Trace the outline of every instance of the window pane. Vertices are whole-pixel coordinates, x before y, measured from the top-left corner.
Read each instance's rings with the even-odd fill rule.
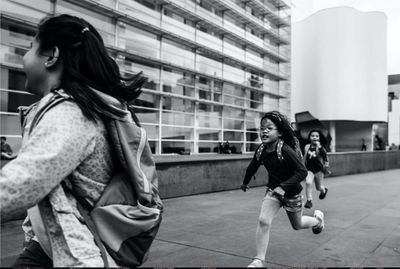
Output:
[[[222,63],[209,58],[201,55],[197,55],[196,70],[198,70],[200,72],[208,74],[214,76],[222,76]]]
[[[147,134],[148,139],[158,139],[159,135],[158,137],[158,129],[159,127],[154,125],[150,125],[142,124],[142,126],[145,130]]]
[[[217,153],[218,152],[219,144],[218,142],[199,142],[198,146],[199,148],[199,153],[208,153],[213,152]]]
[[[199,129],[198,129],[197,131],[198,133],[198,139],[201,140],[208,140],[219,141],[219,135],[220,131],[218,130]]]
[[[223,112],[225,117],[235,118],[239,119],[243,118],[243,114],[244,114],[243,110],[239,109],[237,109],[229,107],[224,107]]]
[[[191,152],[193,147],[193,143],[189,142],[185,142],[167,141],[162,141],[162,154],[163,154],[173,153],[182,154],[186,152]]]
[[[254,152],[257,148],[259,145],[259,143],[246,143],[246,152]]]
[[[193,101],[179,98],[169,97],[163,97],[163,110],[169,110],[185,112],[194,112],[194,103]]]
[[[258,132],[246,132],[246,141],[251,142],[259,142],[259,136]]]
[[[0,118],[1,122],[0,121],[1,131],[1,135],[20,135],[21,133],[21,124],[18,115],[8,115],[0,114]]]
[[[135,27],[127,25],[126,28],[119,28],[119,36],[118,40],[119,44],[119,47],[123,48],[129,51],[131,51],[155,58],[159,58],[159,53],[160,43],[157,39],[157,35],[151,33],[147,31],[144,31]]]
[[[159,112],[156,110],[152,110],[139,107],[133,107],[133,110],[141,123],[145,123],[158,124],[159,120]]]
[[[198,116],[198,121],[199,127],[214,128],[220,128],[221,126],[221,118],[219,117],[213,117],[212,114],[209,115],[211,116]],[[216,116],[218,115],[217,113]],[[213,112],[209,112],[211,113]]]
[[[145,83],[143,88],[154,90],[158,90],[159,86],[160,70],[158,66],[152,65],[150,64],[140,63],[132,59],[126,58],[121,55],[117,55],[116,61],[120,68],[121,72],[126,72],[125,76],[128,77],[143,71],[143,75],[149,80]]]
[[[166,139],[185,140],[193,140],[193,129],[191,128],[178,127],[162,126],[162,139]]]
[[[158,108],[159,106],[159,97],[156,95],[151,94],[147,93],[141,93],[137,99],[136,99],[132,102],[130,104],[137,106],[152,108]],[[153,113],[151,112],[141,112],[144,113]]]
[[[155,154],[156,150],[155,152],[156,146],[156,141],[148,141],[149,143],[150,148],[152,153]]]
[[[224,131],[223,141],[243,141],[243,133],[241,132],[228,131]]]
[[[169,40],[165,39],[164,39],[162,43],[162,60],[166,60],[167,61],[184,67],[193,69],[194,67],[194,54],[189,47],[185,47],[179,44]]]
[[[194,116],[190,114],[186,114],[174,112],[163,111],[162,116],[162,124],[177,125],[192,126],[193,124],[193,120]]]
[[[32,95],[14,92],[2,91],[0,91],[1,101],[1,111],[5,112],[9,112],[16,113],[19,106],[28,106],[32,104],[40,99],[40,97]]]

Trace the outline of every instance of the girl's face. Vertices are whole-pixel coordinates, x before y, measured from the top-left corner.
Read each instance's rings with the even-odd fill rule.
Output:
[[[25,86],[26,90],[32,93],[41,95],[41,93],[46,84],[46,80],[48,76],[48,72],[45,64],[49,56],[44,56],[39,54],[39,44],[36,39],[31,42],[31,47],[28,52],[24,55],[23,60],[23,65],[24,71],[26,75],[26,79]]]
[[[277,141],[281,135],[278,131],[277,127],[270,119],[266,118],[261,122],[260,131],[260,137],[263,144],[268,144],[273,143]]]
[[[310,142],[314,144],[318,144],[320,139],[320,136],[318,132],[312,132],[310,135]]]

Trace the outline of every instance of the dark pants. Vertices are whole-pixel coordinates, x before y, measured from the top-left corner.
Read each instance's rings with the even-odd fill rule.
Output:
[[[24,250],[19,256],[15,262],[13,266],[13,268],[27,267],[40,267],[44,268],[49,267],[53,267],[53,263],[52,261],[43,250],[38,242],[37,242],[33,240],[28,243],[28,244]]]

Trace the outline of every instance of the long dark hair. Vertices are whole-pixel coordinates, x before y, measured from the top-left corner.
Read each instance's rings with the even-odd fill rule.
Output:
[[[114,97],[123,102],[128,102],[137,98],[141,92],[141,88],[147,79],[139,73],[129,78],[123,78],[120,74],[119,68],[115,61],[108,54],[101,36],[95,28],[89,23],[83,19],[65,14],[43,18],[39,24],[36,39],[39,44],[39,52],[51,49],[56,46],[59,48],[59,60],[62,62],[64,69],[60,87],[72,96],[87,118],[94,121],[105,111],[118,116],[122,115],[120,111],[108,104],[95,93],[90,87]]]
[[[276,126],[279,132],[282,134],[281,139],[293,149],[296,150],[296,136],[294,131],[289,121],[284,115],[277,111],[271,111],[266,113],[265,113],[263,117],[261,118],[261,122],[265,119],[267,118],[271,120]]]
[[[327,144],[327,140],[326,138],[322,133],[321,131],[317,129],[314,129],[310,131],[308,135],[308,141],[311,142],[310,137],[311,139],[311,134],[314,132],[318,133],[320,138],[319,141],[321,145],[322,145],[325,149]]]

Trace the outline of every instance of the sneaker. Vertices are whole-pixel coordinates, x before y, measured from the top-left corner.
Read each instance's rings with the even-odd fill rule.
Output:
[[[316,225],[312,227],[312,230],[314,234],[319,234],[324,228],[324,216],[323,212],[319,210],[315,210],[314,213],[314,217],[318,219],[319,221],[320,222]]]
[[[324,192],[320,192],[319,199],[324,199],[327,194],[328,190],[329,189],[325,187],[324,190]]]
[[[313,204],[312,206],[312,201],[311,200],[307,200],[307,201],[304,206],[306,208],[312,208]]]
[[[263,260],[257,259],[255,259],[246,267],[250,268],[265,267],[266,267],[265,262]]]

